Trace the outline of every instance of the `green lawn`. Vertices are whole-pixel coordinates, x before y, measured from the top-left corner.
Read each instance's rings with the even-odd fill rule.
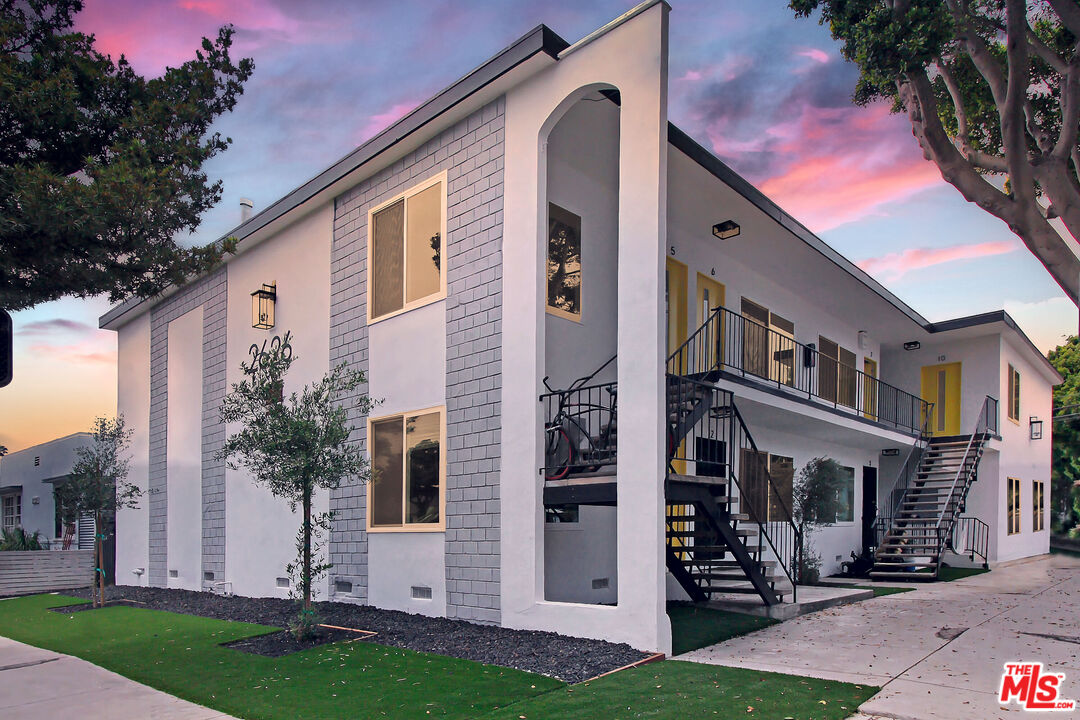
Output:
[[[964,567],[955,567],[944,565],[939,569],[938,578],[939,581],[948,582],[964,578],[989,572],[987,568],[977,567],[972,568]]]
[[[701,717],[798,718],[805,720],[837,720],[850,716],[877,688],[775,674],[673,661],[655,663],[574,686],[533,674],[364,642],[336,643],[279,658],[265,658],[222,647],[220,643],[269,632],[272,628],[137,608],[117,607],[65,615],[47,609],[79,602],[62,596],[46,595],[0,601],[0,635],[79,657],[143,683],[237,717],[264,720],[340,718],[402,718],[437,717],[477,720],[647,718],[678,720]],[[715,626],[724,625],[717,618],[707,615]]]
[[[853,589],[872,590],[874,594],[874,597],[878,597],[908,592],[916,589],[912,587],[884,587],[876,585],[844,584],[835,583],[830,583],[829,587],[837,587]]]
[[[672,628],[673,655],[677,655],[707,646],[775,624],[777,620],[745,614],[730,612],[680,603],[670,603],[667,609]]]

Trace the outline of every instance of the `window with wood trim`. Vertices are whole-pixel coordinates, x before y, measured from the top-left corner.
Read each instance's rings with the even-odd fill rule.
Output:
[[[746,449],[742,449],[741,456],[740,492],[745,501],[740,505],[740,511],[749,515],[752,522],[757,522],[761,511],[765,510],[766,516],[763,521],[777,522],[786,519],[791,511],[793,499],[794,458]],[[770,485],[769,476],[776,489],[775,493]]]
[[[823,399],[853,408],[857,408],[858,396],[858,373],[855,367],[857,358],[855,353],[824,337],[819,336],[818,373],[818,395]]]
[[[746,372],[790,386],[794,384],[794,362],[795,356],[794,323],[743,296],[741,300],[741,313],[743,317],[743,368]]]
[[[1008,400],[1007,415],[1010,420],[1018,423],[1020,416],[1020,374],[1013,365],[1008,364]]]
[[[422,305],[445,295],[445,276],[444,249],[446,202],[445,175],[440,175],[407,191],[400,196],[372,210],[369,215],[369,318],[373,320]]]
[[[574,320],[581,320],[582,309],[581,217],[549,202],[548,223],[547,288],[547,308],[550,313]]]
[[[2,521],[0,521],[3,529],[8,530],[21,526],[21,492],[5,494],[2,498]]]
[[[1045,500],[1044,496],[1045,486],[1045,481],[1035,480],[1032,483],[1033,528],[1033,532],[1039,532],[1045,529]]]
[[[439,408],[369,420],[369,437],[372,477],[369,487],[368,523],[370,529],[441,529],[445,470],[445,414],[443,408]]]
[[[1019,479],[1010,477],[1007,480],[1007,535],[1019,534],[1021,527],[1021,483]]]

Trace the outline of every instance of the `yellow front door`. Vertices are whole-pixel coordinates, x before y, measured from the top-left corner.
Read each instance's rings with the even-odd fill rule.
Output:
[[[697,292],[697,327],[701,327],[716,309],[724,305],[725,301],[725,286],[706,275],[698,273],[696,278]],[[724,324],[722,314],[707,333],[700,351],[704,353],[702,370],[710,370],[719,368],[723,357]]]
[[[687,302],[688,270],[687,266],[669,257],[667,261],[666,272],[666,309],[667,331],[667,353],[668,357],[682,346],[687,338]],[[687,357],[680,358],[678,372],[685,372]]]
[[[870,358],[864,358],[864,395],[863,402],[864,416],[870,419],[877,419],[877,399],[878,395],[877,368],[877,362]]]
[[[930,428],[931,434],[938,436],[958,435],[961,431],[961,362],[950,363],[923,367],[921,373],[921,395],[925,400],[934,404],[931,417]]]

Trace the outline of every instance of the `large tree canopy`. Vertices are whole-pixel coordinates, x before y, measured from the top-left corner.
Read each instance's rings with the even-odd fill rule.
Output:
[[[1080,304],[1080,259],[1050,221],[1057,217],[1073,240],[1080,240],[1080,43],[1080,4],[1075,0],[791,0],[790,4],[798,16],[809,16],[820,10],[821,20],[842,43],[842,55],[862,70],[853,98],[859,105],[882,99],[893,101],[895,110],[906,112],[926,158],[937,164],[945,180],[956,187],[967,199],[1007,223],[1048,270],[1073,301]]]
[[[232,139],[208,131],[214,119],[233,108],[254,66],[250,59],[231,61],[232,27],[223,27],[214,41],[204,39],[194,59],[151,80],[137,75],[122,55],[117,61],[94,50],[94,37],[72,31],[73,17],[82,7],[82,0],[0,0],[0,309],[17,310],[67,295],[83,297],[107,292],[112,302],[134,295],[147,297],[214,265],[232,243],[187,249],[176,244],[175,238],[198,228],[201,214],[221,199],[222,182],[209,183],[202,163],[227,148]]]

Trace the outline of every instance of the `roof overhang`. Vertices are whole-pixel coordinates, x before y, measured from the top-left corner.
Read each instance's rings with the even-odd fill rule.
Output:
[[[1020,348],[1027,351],[1029,355],[1037,361],[1049,381],[1054,385],[1062,383],[1064,378],[1035,345],[1008,313],[1003,310],[989,312],[928,324],[925,328],[929,334],[950,333],[953,337],[976,336],[995,331],[1006,337],[1012,337]]]

